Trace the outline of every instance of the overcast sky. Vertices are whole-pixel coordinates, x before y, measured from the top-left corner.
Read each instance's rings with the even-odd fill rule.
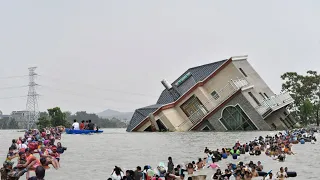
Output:
[[[38,66],[36,72],[40,75],[37,79],[39,98],[39,109],[44,110],[58,105],[65,111],[85,110],[89,112],[99,112],[109,108],[121,111],[132,111],[136,108],[155,103],[163,87],[160,82],[164,77],[171,82],[190,67],[224,59],[237,55],[249,55],[249,61],[276,94],[282,89],[280,75],[287,71],[305,72],[310,69],[320,71],[320,1],[296,1],[292,0],[284,1],[224,1],[203,0],[199,1],[179,0],[161,0],[156,1],[144,0],[104,0],[98,1],[80,0],[30,1],[6,1],[0,2],[0,110],[7,114],[14,110],[23,110],[26,106],[26,97],[3,99],[6,98],[27,95],[28,87],[6,89],[2,88],[28,85],[28,77],[14,78],[3,77],[28,75],[28,66]]]

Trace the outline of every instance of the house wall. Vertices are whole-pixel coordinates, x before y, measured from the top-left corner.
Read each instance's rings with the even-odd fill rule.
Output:
[[[216,131],[226,131],[225,127],[224,126],[220,121],[222,114],[223,109],[228,106],[232,106],[239,105],[247,115],[257,127],[260,130],[271,130],[270,126],[266,123],[262,117],[255,109],[242,93],[240,93],[237,95],[229,101],[222,107],[220,109],[216,110],[214,114],[207,118],[208,121]],[[204,127],[200,125],[196,130],[202,130],[200,129]]]
[[[183,120],[180,115],[179,115],[175,109],[176,108],[172,108],[164,110],[157,115],[155,117],[156,121],[158,119],[160,119],[165,126],[170,130],[168,131],[176,131],[176,125],[177,127],[179,123],[183,121]]]
[[[167,122],[168,126],[172,125],[173,126],[172,130],[179,131],[187,131],[192,127],[192,123],[185,114],[180,107],[183,103],[187,101],[191,96],[195,95],[208,110],[210,110],[216,107],[233,93],[234,89],[230,85],[228,86],[228,82],[232,79],[236,79],[242,75],[240,73],[232,63],[230,63],[215,76],[207,82],[204,86],[196,88],[191,94],[184,98],[184,100],[180,102],[173,108],[167,109],[168,110],[163,110],[161,115]],[[218,92],[220,96],[218,100],[213,100],[211,94],[214,90]],[[223,91],[219,92],[223,87],[227,87]]]
[[[242,74],[240,73],[234,65],[235,64],[230,63],[213,78],[208,81],[207,82],[203,87],[204,91],[211,99],[211,93],[214,91],[216,91],[220,97],[216,100],[214,100],[210,103],[210,107],[208,108],[213,109],[211,108],[215,107],[221,103],[221,99],[222,101],[225,99],[231,94],[233,90],[231,86],[227,86],[229,81],[233,79],[234,80],[235,80],[241,77]]]
[[[247,80],[250,84],[254,85],[253,89],[250,90],[259,102],[261,102],[265,99],[259,94],[260,91],[263,95],[263,93],[266,93],[268,97],[274,96],[274,93],[260,76],[254,69],[246,59],[242,59],[244,60],[236,60],[232,61],[232,65],[233,63],[234,65],[241,74],[241,78],[246,78]],[[257,103],[252,99],[248,93],[245,94],[245,95],[251,104],[255,107],[257,106]],[[240,68],[244,71],[247,76],[248,77],[246,77],[240,72],[239,68]]]
[[[135,131],[139,132],[142,132],[150,126],[151,126],[151,122],[149,121],[147,121],[147,122],[143,124],[140,128]]]
[[[272,127],[271,125],[273,122],[276,126],[278,131],[279,130],[287,129],[286,125],[280,120],[280,117],[285,120],[285,117],[284,112],[287,112],[289,114],[285,107],[282,108],[276,111],[271,114],[266,118],[265,117],[265,121]]]

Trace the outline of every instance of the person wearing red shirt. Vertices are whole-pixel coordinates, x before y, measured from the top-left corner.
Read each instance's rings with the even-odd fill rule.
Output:
[[[83,130],[85,125],[84,124],[84,120],[82,120],[80,124],[80,130]]]

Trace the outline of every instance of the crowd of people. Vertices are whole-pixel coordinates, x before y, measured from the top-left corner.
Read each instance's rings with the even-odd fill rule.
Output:
[[[45,128],[40,131],[36,129],[26,131],[23,137],[19,137],[18,139],[13,139],[10,147],[9,148],[7,156],[2,168],[0,169],[1,173],[1,180],[17,180],[26,173],[26,180],[40,180],[44,179],[46,169],[50,168],[50,165],[56,169],[60,168],[60,155],[64,153],[67,148],[63,147],[61,143],[55,141],[61,139],[61,129],[57,128]],[[36,176],[30,177],[29,171],[35,171]],[[17,163],[14,167],[14,161],[17,157]],[[38,153],[38,157],[34,156]]]
[[[307,131],[304,129],[282,132],[275,135],[276,136],[257,137],[253,140],[247,143],[241,144],[238,140],[232,148],[225,148],[215,150],[211,150],[206,147],[204,153],[206,154],[204,158],[199,158],[197,162],[193,161],[183,165],[179,164],[175,167],[171,156],[168,159],[168,165],[160,164],[156,169],[152,169],[149,165],[144,166],[143,170],[139,165],[135,170],[127,170],[124,173],[120,168],[116,166],[113,171],[109,180],[180,180],[191,179],[198,172],[205,168],[211,168],[217,170],[210,179],[221,180],[249,180],[260,176],[264,179],[279,179],[281,180],[288,177],[294,177],[298,175],[294,172],[288,172],[288,168],[281,167],[277,173],[273,175],[272,171],[266,172],[264,171],[263,166],[259,160],[256,164],[251,161],[246,164],[243,161],[236,164],[229,163],[223,173],[217,162],[218,162],[229,157],[236,159],[242,154],[248,154],[251,156],[260,156],[263,152],[275,160],[285,161],[286,155],[293,155],[292,146],[293,144],[297,144],[297,142],[309,140],[316,141],[314,135],[314,131]],[[197,175],[197,179],[207,179],[205,175]]]

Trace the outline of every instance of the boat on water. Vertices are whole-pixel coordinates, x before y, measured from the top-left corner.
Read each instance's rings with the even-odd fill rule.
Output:
[[[67,128],[65,128],[66,135],[67,134],[88,134],[97,133],[101,133],[104,131],[102,130],[75,130]]]

